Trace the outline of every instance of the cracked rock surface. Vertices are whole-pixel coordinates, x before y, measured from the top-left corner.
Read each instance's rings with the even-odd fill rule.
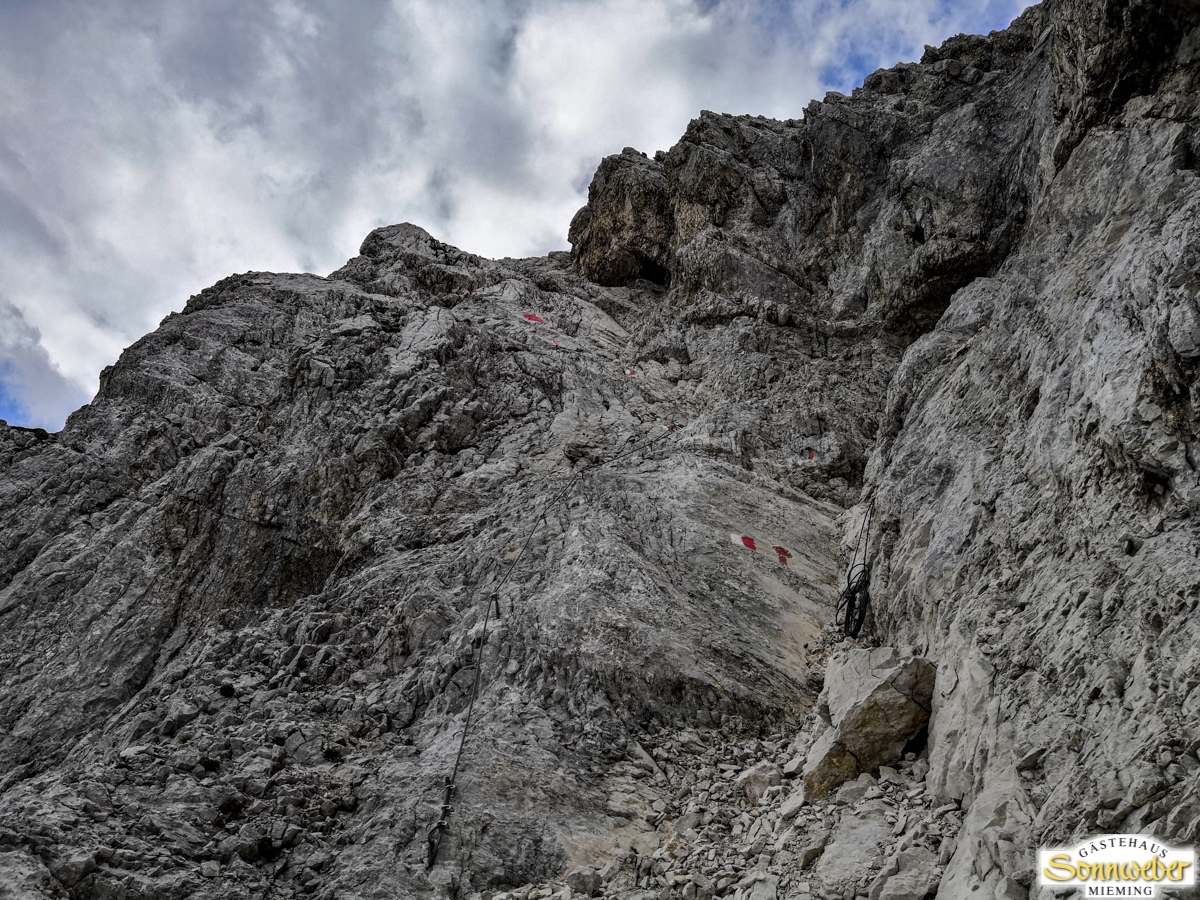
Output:
[[[1197,373],[1200,354],[1199,9],[1184,2],[1045,0],[1001,33],[957,37],[787,121],[701,113],[674,148],[651,159],[631,149],[605,160],[570,231],[571,250],[536,259],[483,260],[405,224],[372,231],[353,260],[329,276],[244,273],[201,292],[104,371],[99,394],[56,434],[0,425],[0,898],[29,898],[570,898],[1036,898],[1035,848],[1102,831],[1145,832],[1184,846],[1200,841],[1200,738]],[[863,541],[873,603],[860,641],[845,643],[828,624],[866,519]],[[811,792],[801,787],[827,757],[829,735],[854,732],[885,748]],[[478,692],[436,867],[426,870],[426,839],[456,757],[477,678]],[[908,736],[879,740],[875,719]]]
[[[803,775],[805,788],[811,797],[820,797],[861,773],[874,771],[899,759],[906,745],[915,738],[928,720],[936,670],[928,660],[912,657],[901,658],[893,648],[848,651],[830,660],[817,712],[827,726],[808,753]]]

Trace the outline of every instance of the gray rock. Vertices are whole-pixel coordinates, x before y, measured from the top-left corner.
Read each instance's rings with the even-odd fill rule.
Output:
[[[796,786],[783,801],[780,806],[779,813],[781,820],[786,822],[795,818],[807,801],[806,795],[803,786]]]
[[[785,778],[792,778],[801,774],[805,760],[805,754],[796,754],[790,758],[783,768],[782,773]]]
[[[599,872],[603,882],[607,883],[613,880],[621,870],[629,858],[626,853],[618,853],[611,858],[600,868]]]
[[[569,232],[573,260],[584,275],[599,284],[611,286],[631,284],[638,278],[659,282],[666,280],[674,221],[666,175],[661,163],[627,147],[620,155],[606,158],[597,171],[589,188],[589,202],[572,220]]]
[[[589,866],[583,866],[572,870],[566,877],[566,882],[573,892],[589,897],[596,896],[601,890],[604,880],[600,872]]]
[[[757,805],[768,789],[781,783],[782,773],[778,766],[768,761],[763,761],[739,774],[736,779],[738,786],[746,793],[747,797],[752,805]]]
[[[828,844],[830,833],[828,829],[818,828],[808,834],[806,839],[800,848],[798,857],[800,868],[805,868],[812,864],[824,851]]]
[[[852,805],[864,799],[869,799],[869,794],[876,786],[877,782],[872,776],[866,773],[862,773],[853,780],[841,785],[836,794],[836,803]]]
[[[61,895],[61,890],[52,874],[35,856],[22,850],[0,849],[0,892],[0,896],[7,900],[46,900]]]
[[[928,722],[935,672],[929,661],[915,657],[901,657],[893,647],[873,650],[850,650],[831,659],[820,706],[830,725],[810,751],[803,772],[805,788],[810,796],[819,797],[859,774],[899,759],[905,745]]]
[[[98,896],[469,896],[499,882],[541,899],[584,846],[600,863],[624,844],[639,852],[604,885],[612,897],[687,891],[698,866],[720,894],[747,874],[812,864],[811,895],[860,896],[892,855],[938,846],[943,897],[1027,894],[1033,848],[1077,833],[1148,831],[1184,846],[1196,843],[1198,717],[1195,522],[1200,512],[1196,422],[1197,12],[1191,3],[1061,1],[1031,7],[1004,33],[957,37],[787,121],[701,112],[674,147],[652,159],[632,151],[604,161],[570,234],[572,254],[490,261],[446,245],[412,224],[376,229],[331,277],[245,273],[201,291],[103,374],[98,395],[56,434],[0,425],[0,885],[39,898],[63,890],[49,867],[97,856],[71,891]],[[835,636],[827,625],[868,503],[871,610],[862,639],[935,663],[926,773],[848,808],[816,796],[788,822],[782,792],[757,792],[753,818],[728,773],[781,764],[800,749],[825,788],[895,759],[864,763],[837,736],[855,713],[866,744],[896,752],[858,702],[882,686],[870,671],[848,670],[824,688],[831,726],[793,742]],[[471,696],[477,701],[437,865],[426,875],[425,853]],[[668,827],[704,809],[692,838]]]
[[[885,864],[870,886],[868,900],[923,900],[938,884],[938,857],[925,848],[915,847],[898,853]]]
[[[766,875],[760,880],[751,885],[745,895],[746,900],[778,900],[779,881],[778,877],[771,875]]]
[[[1197,312],[1194,302],[1186,302],[1171,309],[1169,316],[1168,336],[1172,347],[1183,359],[1194,359],[1200,356],[1200,316]]]
[[[879,800],[862,805],[854,816],[843,818],[813,869],[814,874],[829,890],[855,884],[879,865],[883,847],[890,841],[890,829],[885,819],[886,806]]]
[[[73,850],[55,860],[49,864],[48,869],[51,875],[65,886],[69,888],[73,887],[86,876],[95,871],[97,866],[95,853],[87,850]]]

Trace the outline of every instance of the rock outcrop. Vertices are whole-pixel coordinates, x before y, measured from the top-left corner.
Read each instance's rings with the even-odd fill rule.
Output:
[[[1096,831],[1146,832],[1178,845],[1200,842],[1198,473],[1200,9],[1187,2],[1045,0],[1000,34],[958,37],[788,121],[701,113],[673,149],[652,159],[630,150],[604,161],[570,233],[572,251],[537,259],[486,261],[405,224],[372,231],[357,257],[328,277],[244,273],[202,291],[105,371],[98,396],[55,435],[0,425],[0,892],[23,898],[447,897],[774,898],[1037,898],[1034,849]],[[907,719],[837,777],[824,776],[835,742],[873,728],[856,703],[873,689],[850,662],[883,656],[892,647]],[[873,601],[861,640],[845,642],[829,624],[861,528]],[[458,771],[436,865],[426,869],[427,836]],[[832,726],[816,712],[823,687]]]
[[[831,658],[817,712],[827,726],[809,752],[803,776],[806,791],[813,797],[820,797],[861,773],[869,773],[900,759],[907,744],[917,737],[929,719],[935,671],[927,660],[913,657],[901,658],[892,647],[868,650],[855,650]]]

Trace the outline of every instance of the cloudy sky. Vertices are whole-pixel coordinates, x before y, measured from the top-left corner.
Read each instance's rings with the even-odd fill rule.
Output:
[[[831,88],[847,92],[877,67],[918,58],[924,46],[956,33],[1001,29],[1029,3],[1019,0],[343,0],[335,3],[312,0],[0,0],[0,419],[57,430],[68,413],[93,397],[100,369],[194,293],[229,273],[252,270],[329,272],[351,256],[372,227],[414,221],[450,243],[487,256],[526,256],[566,247],[565,230],[601,157],[631,145],[648,152],[669,148],[700,109],[791,118]]]

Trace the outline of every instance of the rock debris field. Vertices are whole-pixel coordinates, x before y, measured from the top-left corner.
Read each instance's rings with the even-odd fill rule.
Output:
[[[701,112],[674,147],[651,158],[631,148],[603,160],[568,234],[572,250],[532,259],[483,260],[407,224],[372,231],[353,260],[332,274],[235,274],[193,297],[103,373],[99,394],[56,434],[0,424],[0,897],[4,900],[297,900],[611,898],[626,900],[1045,900],[1070,894],[1038,885],[1036,851],[1102,833],[1148,834],[1181,848],[1200,844],[1200,478],[1197,461],[1200,349],[1200,8],[1187,2],[1044,0],[1000,33],[959,37],[782,120]],[[872,602],[861,634],[846,639],[833,620],[852,563],[865,563]],[[462,746],[448,812],[441,805]]]

